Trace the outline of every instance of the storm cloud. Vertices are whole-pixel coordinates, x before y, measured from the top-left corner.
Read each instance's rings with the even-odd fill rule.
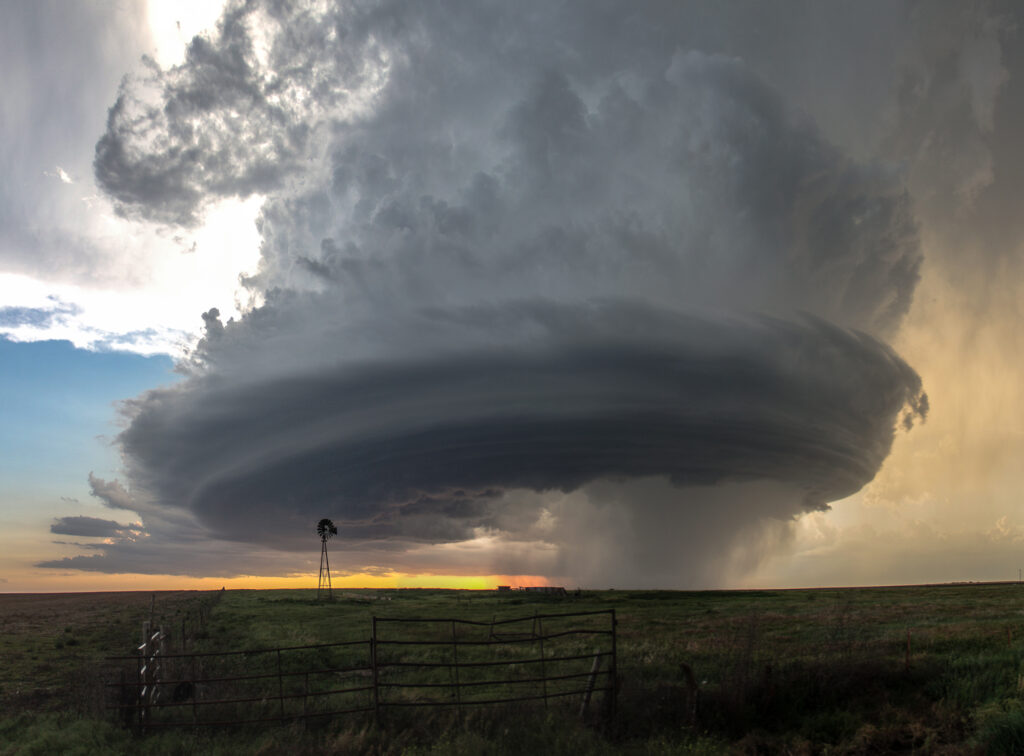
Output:
[[[602,477],[667,476],[677,485],[760,479],[786,482],[802,494],[795,507],[817,508],[853,492],[869,481],[888,452],[894,419],[902,408],[922,414],[920,380],[893,352],[872,337],[843,330],[819,320],[706,319],[619,303],[590,304],[586,309],[531,303],[501,309],[534,344],[517,346],[507,337],[493,347],[387,364],[338,367],[269,380],[223,382],[221,375],[199,377],[187,386],[152,392],[133,404],[132,424],[121,436],[133,482],[189,509],[217,536],[284,545],[292,532],[300,549],[308,539],[302,525],[318,512],[337,511],[343,539],[461,540],[500,521],[497,493],[511,489],[570,491]],[[463,321],[484,329],[496,312],[463,312]],[[251,524],[240,534],[234,524],[242,502]]]
[[[162,517],[214,539],[307,550],[311,521],[331,515],[353,561],[376,551],[396,568],[469,570],[448,547],[489,538],[488,568],[581,579],[681,585],[722,574],[724,552],[749,565],[791,518],[845,497],[871,481],[889,452],[896,429],[924,418],[929,406],[918,375],[886,344],[910,307],[922,260],[913,210],[901,167],[844,155],[742,59],[688,48],[689,20],[675,3],[375,3],[330,7],[253,3],[230,6],[214,36],[193,40],[183,65],[125,81],[95,152],[96,178],[126,216],[193,226],[216,198],[261,195],[261,266],[246,282],[257,303],[239,320],[222,323],[215,309],[202,314],[206,335],[182,366],[188,380],[126,402],[120,444],[134,508],[157,537]],[[589,567],[583,542],[607,552],[601,569]],[[657,533],[660,519],[679,537]],[[680,558],[680,539],[696,546]]]

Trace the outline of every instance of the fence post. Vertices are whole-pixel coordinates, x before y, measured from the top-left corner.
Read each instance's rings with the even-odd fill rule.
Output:
[[[279,647],[276,652],[277,662],[277,671],[279,695],[279,710],[282,721],[284,720],[284,708],[283,685],[282,675],[281,650]]]
[[[135,707],[133,713],[133,718],[137,726],[141,731],[142,721],[141,715],[142,709],[142,691],[143,671],[142,653],[141,650],[137,659],[137,671],[135,680],[137,684],[133,686],[134,692]]]
[[[588,680],[587,687],[579,711],[579,717],[583,718],[588,710],[597,676],[601,663],[601,656],[595,648],[595,654]]]
[[[457,646],[456,629],[454,618],[451,622],[452,638],[453,660],[454,664],[452,668],[454,671],[454,689],[457,706],[457,710],[461,712],[461,696],[459,674]]]
[[[609,719],[613,719],[616,712],[616,704],[618,684],[617,667],[617,628],[616,609],[610,609],[611,615],[612,643],[610,667],[611,681],[610,690]]]
[[[379,723],[380,715],[379,681],[378,674],[377,643],[377,619],[374,615],[372,618],[372,631],[370,647],[373,687],[374,709],[375,720]]]
[[[198,711],[197,700],[199,693],[197,677],[196,660],[196,656],[191,656],[191,662],[190,666],[191,670],[191,679],[192,705],[193,723],[194,725],[198,724]]]
[[[139,687],[139,716],[140,730],[144,728],[148,718],[149,710],[148,705],[151,694],[150,686],[151,670],[150,650],[151,638],[151,625],[150,621],[143,621],[143,642],[140,648]]]
[[[154,667],[155,680],[154,681],[155,688],[154,693],[154,702],[158,702],[160,697],[159,682],[166,676],[164,673],[164,659],[167,654],[167,636],[164,630],[164,626],[160,624],[156,653],[158,660]]]
[[[910,668],[911,646],[911,631],[909,627],[907,627],[906,632],[906,640],[905,663],[905,670],[909,672]]]
[[[534,617],[539,631],[538,638],[539,636],[542,683],[545,709],[548,705],[548,698],[546,668],[543,624],[541,619]]]

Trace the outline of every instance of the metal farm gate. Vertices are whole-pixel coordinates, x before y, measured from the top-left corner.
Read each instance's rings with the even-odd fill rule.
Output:
[[[169,652],[166,634],[146,624],[143,643],[135,655],[108,659],[120,666],[120,682],[110,684],[118,699],[107,708],[118,710],[127,724],[141,730],[167,727],[218,726],[291,721],[372,712],[379,717],[389,708],[418,707],[458,707],[501,704],[574,705],[582,717],[589,711],[594,694],[601,696],[602,710],[608,717],[614,713],[617,663],[615,611],[605,611],[537,615],[485,622],[460,619],[374,617],[368,640],[225,652]]]

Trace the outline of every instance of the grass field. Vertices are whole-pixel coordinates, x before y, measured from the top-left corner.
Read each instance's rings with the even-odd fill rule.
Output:
[[[543,613],[615,609],[618,617],[618,693],[615,719],[580,721],[575,704],[566,706],[519,705],[494,708],[388,710],[379,723],[368,715],[350,715],[329,721],[215,730],[176,729],[140,737],[119,726],[116,718],[104,710],[104,656],[130,653],[151,610],[151,593],[0,596],[0,752],[5,753],[306,753],[361,752],[394,754],[565,753],[723,753],[866,754],[889,753],[1024,753],[1024,587],[1013,583],[922,587],[715,592],[605,591],[561,598],[520,593],[418,590],[346,592],[332,602],[315,602],[315,591],[229,591],[212,610],[194,648],[205,650],[247,649],[368,639],[372,617],[452,617],[482,621]],[[203,594],[156,593],[155,614],[170,627],[177,627]]]

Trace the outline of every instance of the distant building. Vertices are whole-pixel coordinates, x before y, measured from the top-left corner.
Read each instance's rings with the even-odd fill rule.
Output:
[[[500,585],[496,587],[499,592],[511,592],[511,586],[505,585]]]
[[[561,595],[567,595],[565,588],[561,586],[524,586],[519,589],[523,591],[542,593]]]

